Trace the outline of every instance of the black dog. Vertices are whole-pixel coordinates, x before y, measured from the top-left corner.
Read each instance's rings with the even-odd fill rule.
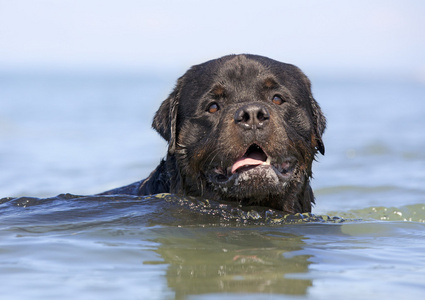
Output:
[[[121,194],[144,195],[163,193],[174,193],[180,195],[199,196],[215,200],[236,201],[243,205],[259,205],[281,210],[289,213],[310,212],[314,198],[309,182],[312,175],[311,167],[316,153],[324,154],[325,149],[321,138],[326,125],[326,121],[317,102],[313,99],[309,80],[297,67],[264,57],[253,55],[230,55],[191,67],[178,81],[175,89],[162,104],[154,117],[153,126],[168,143],[168,155],[146,179],[133,184],[106,192],[103,194]]]

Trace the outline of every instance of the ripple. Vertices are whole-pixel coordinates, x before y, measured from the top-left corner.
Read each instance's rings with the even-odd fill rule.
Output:
[[[401,221],[418,222],[425,223],[425,204],[414,204],[398,207],[382,207],[384,206],[371,207],[362,209],[350,210],[346,212],[330,212],[330,214],[337,214],[344,218],[351,218],[367,220],[395,221]]]

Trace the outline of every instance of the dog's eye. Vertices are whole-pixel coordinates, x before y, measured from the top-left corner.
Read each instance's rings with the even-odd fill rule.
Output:
[[[216,113],[219,109],[219,107],[217,103],[212,103],[208,106],[207,111],[210,113]]]
[[[279,96],[278,95],[274,95],[272,99],[272,102],[277,105],[279,105],[283,104],[284,100]]]

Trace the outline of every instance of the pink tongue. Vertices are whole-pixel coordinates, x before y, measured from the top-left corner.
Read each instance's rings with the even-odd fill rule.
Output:
[[[237,161],[236,161],[232,167],[232,171],[231,169],[232,174],[236,172],[237,170],[238,169],[244,166],[260,165],[264,163],[264,162],[265,161],[256,159],[250,158],[242,158]]]

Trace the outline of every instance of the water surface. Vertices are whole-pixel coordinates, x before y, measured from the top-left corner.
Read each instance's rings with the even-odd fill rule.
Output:
[[[315,162],[313,186],[317,202],[312,215],[285,216],[276,211],[256,207],[246,208],[199,199],[184,199],[168,195],[154,197],[76,196],[93,194],[138,180],[148,175],[165,153],[166,145],[150,127],[153,113],[171,89],[179,73],[158,78],[141,74],[59,73],[17,73],[3,72],[0,76],[0,218],[0,294],[6,299],[240,299],[367,299],[422,298],[425,294],[425,158],[425,86],[419,82],[402,79],[312,78],[314,94],[328,118],[328,128],[324,137],[326,155]]]

